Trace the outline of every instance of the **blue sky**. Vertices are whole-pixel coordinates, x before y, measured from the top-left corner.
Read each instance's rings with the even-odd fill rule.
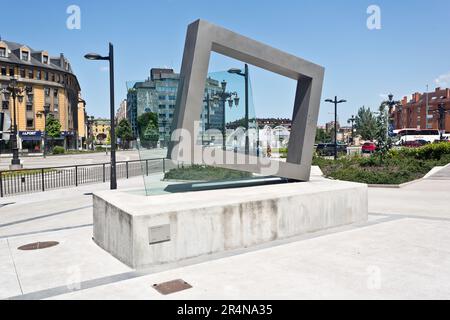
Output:
[[[93,62],[83,59],[84,54],[92,51],[106,54],[109,40],[116,45],[116,105],[126,96],[126,80],[146,79],[151,67],[172,67],[179,72],[187,25],[198,18],[202,18],[326,67],[323,99],[337,95],[349,101],[340,107],[339,120],[346,121],[362,104],[376,109],[386,93],[393,92],[397,98],[416,91],[424,91],[427,84],[434,89],[436,79],[440,78],[442,87],[447,86],[450,72],[450,43],[447,39],[450,26],[450,2],[446,0],[371,0],[328,0],[239,0],[217,1],[195,0],[138,0],[118,1],[96,0],[51,0],[35,1],[27,0],[20,2],[10,2],[0,21],[0,34],[4,39],[24,43],[36,49],[46,49],[54,56],[63,51],[71,62],[80,82],[89,113],[98,116],[108,116],[108,71],[104,62]],[[292,81],[252,67],[252,83],[257,116],[291,116],[295,85]],[[381,30],[369,30],[366,25],[368,5],[377,4],[381,9]],[[66,29],[67,7],[74,4],[81,8],[81,30]],[[215,55],[211,61],[210,71],[218,71],[239,66],[238,62]],[[323,103],[321,108],[320,123],[325,123],[333,118],[331,105]],[[17,17],[13,12],[21,12],[20,22]]]

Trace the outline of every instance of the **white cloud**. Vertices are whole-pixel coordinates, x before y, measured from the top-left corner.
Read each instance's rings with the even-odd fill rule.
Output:
[[[449,73],[441,75],[436,79],[435,80],[435,84],[441,87],[447,87],[450,83],[450,71]]]
[[[108,72],[109,71],[109,67],[105,66],[101,66],[103,67],[100,67],[100,71],[103,72]]]

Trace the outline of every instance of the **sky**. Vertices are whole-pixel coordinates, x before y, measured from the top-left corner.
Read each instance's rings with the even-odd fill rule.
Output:
[[[424,92],[428,83],[430,88],[450,86],[450,43],[447,39],[450,26],[450,2],[446,0],[340,0],[232,0],[224,1],[188,0],[130,0],[126,1],[86,0],[24,0],[17,2],[9,1],[0,22],[0,35],[3,39],[26,44],[34,49],[45,50],[55,56],[62,52],[70,61],[80,83],[89,115],[107,117],[109,110],[109,75],[106,61],[85,61],[84,54],[94,52],[106,55],[109,41],[115,45],[115,97],[117,106],[126,96],[126,81],[147,79],[151,67],[172,67],[178,72],[181,66],[187,24],[201,18],[325,67],[325,76],[322,100],[336,96],[349,101],[339,106],[339,120],[344,123],[363,105],[376,109],[391,91],[399,99],[414,92]],[[295,82],[251,66],[250,71],[257,117],[291,117],[295,91]],[[220,71],[242,66],[241,62],[213,54],[209,71]],[[81,11],[80,29],[68,29],[66,23],[68,18],[67,7],[77,5]],[[366,12],[371,4],[380,7],[381,28],[370,30],[366,22],[373,14]],[[333,119],[333,105],[322,102],[319,123],[323,124]],[[2,0],[1,8],[6,7],[6,0]]]

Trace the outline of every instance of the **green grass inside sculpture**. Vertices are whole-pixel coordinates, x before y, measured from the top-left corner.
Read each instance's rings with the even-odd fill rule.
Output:
[[[193,165],[189,166],[177,168],[171,170],[166,173],[164,179],[167,180],[197,181],[224,181],[241,179],[253,177],[251,173],[250,173],[222,168],[213,167],[209,166]]]

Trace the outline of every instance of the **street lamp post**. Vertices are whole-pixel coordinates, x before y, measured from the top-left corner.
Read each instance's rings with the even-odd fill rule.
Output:
[[[349,125],[351,122],[351,128],[352,132],[351,134],[352,144],[354,144],[354,124],[356,121],[356,119],[354,115],[352,115],[352,116],[348,121]]]
[[[442,96],[440,97],[441,101],[438,106],[437,110],[434,111],[436,115],[437,113],[438,119],[438,123],[440,134],[440,138],[441,142],[443,140],[443,136],[445,132],[445,124],[446,114],[449,113],[450,113],[450,111],[447,111],[445,107],[445,101],[443,101],[447,98],[444,96]]]
[[[46,104],[48,105],[44,105],[44,111],[38,112],[39,115],[43,115],[44,117],[44,140],[43,155],[44,159],[46,158],[47,140],[47,117],[50,113],[50,105]]]
[[[208,92],[206,97],[207,98],[202,101],[207,104],[207,116],[206,123],[204,127],[204,130],[202,138],[203,141],[202,142],[204,146],[204,136],[210,129],[210,125],[211,117],[210,119],[211,113],[211,103],[214,103],[214,101],[213,97],[211,97],[209,92]]]
[[[111,127],[110,131],[111,143],[111,169],[110,190],[117,190],[116,165],[116,145],[115,122],[115,113],[114,90],[114,48],[112,43],[109,43],[109,56],[102,56],[98,54],[94,53],[85,54],[85,58],[89,60],[109,60],[110,82],[110,119]]]
[[[338,109],[338,104],[345,103],[348,101],[344,100],[345,99],[338,100],[337,96],[335,96],[334,100],[330,99],[325,100],[325,102],[332,103],[334,104],[335,108],[335,122],[334,129],[335,134],[334,149],[334,159],[337,160],[338,156],[338,150],[337,135],[338,131],[337,127]]]
[[[222,90],[222,91],[215,96],[213,98],[216,103],[220,101],[222,102],[223,106],[223,120],[222,118],[223,124],[222,134],[223,136],[223,150],[226,151],[226,103],[228,102],[230,108],[232,108],[234,103],[238,107],[240,98],[238,96],[237,92],[228,92],[226,91],[227,85],[227,83],[224,79],[221,84]]]
[[[245,69],[243,73],[242,70],[238,69],[231,69],[227,72],[245,77],[245,127],[246,131],[245,144],[245,154],[248,155],[249,153],[249,69],[248,64],[245,64]]]
[[[18,86],[17,80],[13,77],[10,82],[7,88],[2,91],[5,96],[5,100],[9,101],[12,95],[14,115],[13,120],[13,130],[11,138],[10,137],[12,148],[13,156],[10,167],[12,170],[17,169],[21,169],[22,167],[21,162],[19,157],[18,140],[17,116],[17,112],[16,99],[18,99],[20,104],[23,100],[23,95],[24,89]]]

